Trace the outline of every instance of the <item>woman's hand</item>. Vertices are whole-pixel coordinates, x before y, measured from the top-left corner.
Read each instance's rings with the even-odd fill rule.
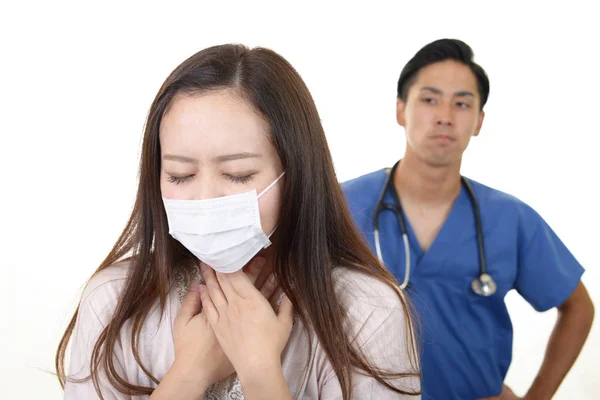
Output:
[[[277,378],[282,377],[281,366],[281,354],[289,338],[293,324],[293,311],[291,302],[284,295],[276,313],[273,309],[278,302],[279,295],[270,296],[271,304],[266,300],[270,297],[256,289],[249,278],[241,271],[229,274],[218,273],[201,263],[201,271],[206,284],[206,291],[202,291],[202,301],[207,319],[227,357],[232,363],[242,383],[256,376],[264,377],[269,374],[277,374]]]
[[[185,399],[201,399],[209,386],[216,382],[224,379],[234,372],[233,366],[223,351],[207,319],[206,312],[202,311],[201,293],[205,287],[196,281],[192,281],[174,323],[175,360],[167,375],[152,395],[152,399],[172,398]],[[257,292],[253,285],[262,273],[264,262],[264,258],[256,258],[240,273]],[[274,295],[277,291],[277,286],[273,277],[262,279],[261,293],[268,298]]]

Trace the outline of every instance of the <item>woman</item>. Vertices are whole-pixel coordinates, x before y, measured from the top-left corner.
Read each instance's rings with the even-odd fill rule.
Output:
[[[163,84],[151,107],[145,130],[136,203],[124,232],[86,287],[79,306],[57,350],[56,367],[67,398],[95,398],[208,399],[375,398],[380,399],[419,398],[420,382],[410,311],[393,277],[378,263],[354,227],[339,186],[316,107],[302,79],[288,62],[270,50],[225,44],[200,51],[178,66]],[[68,375],[64,367],[65,352],[71,336],[73,340]]]

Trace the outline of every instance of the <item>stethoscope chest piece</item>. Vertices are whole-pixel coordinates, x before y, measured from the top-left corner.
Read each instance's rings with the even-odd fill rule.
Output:
[[[473,280],[471,285],[474,292],[481,296],[490,296],[495,293],[497,288],[496,284],[490,275],[485,272],[478,277]]]

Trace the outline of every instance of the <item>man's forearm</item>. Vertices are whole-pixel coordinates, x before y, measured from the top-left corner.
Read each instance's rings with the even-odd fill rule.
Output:
[[[581,351],[590,330],[594,314],[593,305],[591,303],[580,305],[570,305],[560,310],[557,321],[549,340],[543,363],[534,381],[525,398],[535,400],[544,400],[552,398]]]

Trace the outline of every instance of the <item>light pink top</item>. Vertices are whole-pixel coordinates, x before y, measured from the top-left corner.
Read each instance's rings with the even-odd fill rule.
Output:
[[[350,333],[353,340],[378,367],[403,372],[413,371],[416,361],[409,359],[407,340],[411,333],[407,331],[404,307],[393,290],[384,283],[362,274],[338,268],[334,274],[337,290],[349,315]],[[89,377],[89,360],[98,335],[110,319],[125,281],[128,268],[128,263],[121,263],[104,270],[92,279],[84,292],[72,340],[68,376],[75,378]],[[307,332],[298,319],[294,325],[289,341],[282,355],[283,372],[294,399],[341,399],[341,389],[337,378],[326,355],[313,332]],[[173,324],[190,281],[199,277],[197,269],[187,274],[179,274],[177,286],[170,291],[162,320],[157,306],[149,315],[142,329],[139,346],[139,354],[144,365],[159,382],[166,374],[174,360]],[[147,377],[135,360],[131,348],[132,321],[127,321],[121,332],[121,345],[115,349],[115,366],[120,375],[130,383],[143,386],[156,387]],[[391,399],[404,399],[419,400],[421,396],[406,396],[392,392],[372,378],[355,373],[353,377],[353,399],[369,399],[384,400]],[[205,400],[228,399],[243,400],[242,390],[237,378],[215,384],[206,394]],[[81,400],[98,398],[91,380],[81,383],[67,382],[64,398]],[[148,396],[126,396],[110,386],[106,378],[101,376],[101,388],[104,399],[147,399]],[[418,378],[405,378],[393,384],[410,391],[421,387]],[[313,354],[308,354],[309,335],[313,340]]]

